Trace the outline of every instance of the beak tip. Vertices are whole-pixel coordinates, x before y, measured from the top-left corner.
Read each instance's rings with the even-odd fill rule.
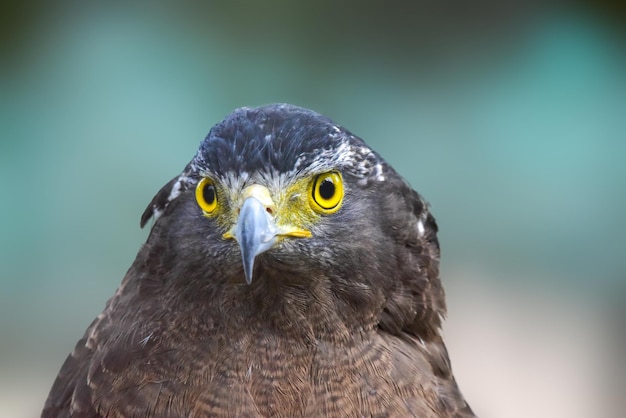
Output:
[[[243,258],[244,274],[246,282],[249,286],[252,282],[253,270],[254,266],[254,262],[255,256],[252,256],[252,257],[244,255]]]

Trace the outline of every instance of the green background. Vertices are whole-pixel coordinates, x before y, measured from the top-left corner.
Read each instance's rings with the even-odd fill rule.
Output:
[[[612,403],[623,396],[624,320],[626,316],[626,47],[624,6],[604,1],[561,8],[548,2],[427,2],[319,2],[301,3],[282,1],[92,3],[62,1],[3,5],[0,22],[0,417],[35,416],[64,358],[116,288],[148,233],[138,227],[140,214],[160,187],[182,170],[211,126],[238,107],[284,101],[315,109],[357,134],[383,155],[429,201],[440,226],[443,280],[448,294],[449,316],[445,331],[457,379],[476,412],[483,416],[610,416]]]

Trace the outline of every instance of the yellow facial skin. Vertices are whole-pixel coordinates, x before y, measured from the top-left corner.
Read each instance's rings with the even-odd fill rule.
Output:
[[[240,200],[237,211],[231,211],[230,216],[235,219],[231,227],[227,232],[223,234],[223,239],[237,239],[236,232],[241,223],[241,217],[246,216],[241,211],[248,200],[256,200],[264,212],[262,215],[257,214],[253,217],[248,219],[248,223],[252,222],[256,225],[263,219],[266,223],[264,227],[260,228],[257,232],[264,235],[263,241],[268,241],[272,238],[294,237],[301,238],[306,238],[311,237],[311,232],[295,224],[284,222],[277,222],[275,214],[281,211],[274,202],[270,195],[270,191],[265,187],[257,184],[254,184],[243,189]],[[245,229],[249,230],[254,225],[250,225]],[[236,216],[233,216],[233,212],[236,212]]]
[[[226,232],[221,237],[226,240],[231,239],[237,240],[242,258],[245,279],[248,284],[252,283],[254,264],[256,256],[270,249],[285,238],[309,238],[313,235],[310,230],[311,226],[322,217],[336,212],[340,208],[344,194],[342,179],[340,173],[333,171],[296,181],[285,189],[274,190],[274,194],[265,186],[258,184],[249,185],[235,195],[209,178],[204,178],[198,183],[195,194],[197,202],[206,217],[215,219]]]
[[[266,187],[258,184],[254,184],[246,187],[240,192],[235,194],[210,178],[204,178],[198,183],[195,193],[197,202],[206,217],[215,218],[220,226],[227,230],[222,237],[226,239],[234,238],[233,229],[236,224],[240,209],[246,199],[253,197],[260,201],[272,217],[279,231],[279,235],[303,238],[312,236],[309,230],[323,215],[331,215],[340,209],[344,195],[343,182],[340,172],[332,171],[301,179],[291,184],[285,189],[271,191]]]

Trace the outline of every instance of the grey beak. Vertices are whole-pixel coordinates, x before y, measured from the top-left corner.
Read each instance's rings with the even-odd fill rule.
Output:
[[[233,232],[241,251],[246,282],[251,285],[253,272],[254,263],[256,256],[270,249],[277,241],[278,228],[276,226],[273,217],[266,211],[266,207],[255,197],[247,197],[242,206]]]

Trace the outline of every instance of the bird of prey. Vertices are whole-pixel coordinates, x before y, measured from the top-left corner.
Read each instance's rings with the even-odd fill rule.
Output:
[[[292,105],[278,104],[238,109],[214,126],[187,167],[156,194],[141,218],[141,226],[155,218],[149,237],[103,312],[91,324],[64,363],[45,403],[41,417],[464,417],[473,416],[454,379],[441,328],[446,309],[439,273],[437,226],[426,202],[383,158],[352,133],[318,113]]]

